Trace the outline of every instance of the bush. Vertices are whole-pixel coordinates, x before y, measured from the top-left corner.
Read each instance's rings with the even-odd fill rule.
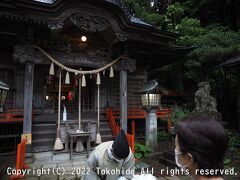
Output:
[[[149,146],[142,144],[141,144],[137,142],[136,142],[134,146],[134,151],[135,149],[134,155],[136,159],[140,159],[144,157],[144,158],[148,157],[151,151],[151,148]]]
[[[182,108],[176,108],[172,113],[171,117],[173,125],[177,122],[176,121],[181,119],[189,115],[189,113],[190,113],[188,109]]]
[[[227,158],[225,159],[224,160],[224,167],[226,168],[230,168],[231,161],[232,160]]]
[[[163,141],[169,139],[169,134],[165,131],[158,131],[157,136],[158,141]]]
[[[229,139],[229,142],[228,146],[231,150],[235,150],[235,148],[240,148],[240,135],[237,133],[231,130],[227,130],[227,134]]]

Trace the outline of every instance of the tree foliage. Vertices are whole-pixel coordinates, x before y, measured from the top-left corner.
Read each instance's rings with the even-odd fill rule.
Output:
[[[131,9],[134,15],[135,16],[158,28],[164,30],[168,30],[175,31],[176,26],[180,21],[184,15],[184,8],[178,3],[170,4],[171,1],[159,1],[139,0],[125,0],[126,5]]]
[[[228,58],[240,52],[240,32],[231,31],[228,27],[225,27],[218,24],[213,24],[203,27],[200,21],[196,16],[195,18],[187,16],[200,10],[201,6],[207,3],[213,2],[216,0],[186,0],[175,2],[177,1],[164,0],[166,1],[154,0],[151,1],[147,0],[125,0],[126,4],[134,11],[134,15],[160,29],[180,33],[180,37],[177,41],[177,45],[184,46],[192,46],[197,47],[187,56],[184,66],[184,77],[192,80],[197,83],[200,81],[205,80],[209,78],[209,73],[211,73],[213,68]],[[172,70],[171,68],[164,68],[165,69]]]
[[[199,20],[190,18],[185,18],[181,20],[181,23],[177,27],[178,31],[182,36],[178,40],[178,45],[189,46],[194,46],[197,48],[189,54],[185,64],[186,70],[185,77],[194,79],[197,82],[201,80],[206,80],[210,77],[208,76],[215,67],[225,60],[233,56],[238,54],[240,51],[240,32],[235,32],[230,30],[226,27],[221,26],[217,24],[206,26],[208,27],[202,27]]]
[[[222,114],[224,120],[228,119],[228,123],[233,123],[232,127],[237,126],[237,106],[238,108],[236,97],[240,96],[239,91],[240,85],[238,85],[240,81],[239,70],[235,69],[220,70],[215,68],[215,67],[228,59],[240,54],[240,32],[236,31],[237,13],[237,8],[239,5],[239,1],[215,0],[139,0],[125,0],[134,13],[134,15],[161,30],[165,30],[175,32],[181,34],[175,45],[182,46],[192,46],[196,48],[188,54],[186,58],[179,61],[181,65],[173,64],[160,68],[161,83],[170,87],[174,87],[179,90],[184,90],[186,95],[189,95],[187,101],[186,106],[191,110],[194,106],[194,100],[193,96],[197,89],[199,81],[209,81],[211,85],[212,93],[217,100],[218,105],[218,109]],[[222,8],[226,10],[225,7],[234,12],[231,16],[226,17],[220,21],[209,20],[204,18],[201,13],[204,13],[208,5],[211,9],[213,4],[222,4]],[[182,77],[181,81],[177,81],[179,74],[179,67],[182,71],[181,76]],[[230,23],[235,22],[235,29],[233,24]],[[235,20],[231,18],[235,15]],[[177,85],[182,82],[181,86]],[[214,20],[215,16],[211,16]],[[176,87],[184,87],[180,89]],[[218,24],[220,22],[223,24]],[[173,82],[178,82],[174,84]]]

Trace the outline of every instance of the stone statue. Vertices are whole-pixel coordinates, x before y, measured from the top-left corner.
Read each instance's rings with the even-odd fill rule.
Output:
[[[199,83],[199,89],[195,94],[195,99],[196,107],[194,111],[195,112],[217,112],[217,106],[216,99],[210,95],[210,86],[208,82],[203,82]]]

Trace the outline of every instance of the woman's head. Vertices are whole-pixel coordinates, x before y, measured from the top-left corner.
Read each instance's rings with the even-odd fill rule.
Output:
[[[197,113],[189,116],[177,122],[175,127],[176,137],[175,142],[176,140],[176,150],[177,154],[179,160],[183,166],[189,165],[190,166],[194,166],[194,169],[198,168],[199,169],[223,169],[223,162],[224,158],[227,148],[227,137],[224,129],[222,125],[217,121],[210,118],[209,117],[208,113]]]

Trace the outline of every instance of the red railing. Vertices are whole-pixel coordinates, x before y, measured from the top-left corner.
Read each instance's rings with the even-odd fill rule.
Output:
[[[128,110],[128,114],[127,116],[128,120],[132,120],[132,133],[134,136],[135,132],[135,120],[138,120],[145,119],[147,114],[145,110],[141,109],[130,109]],[[167,118],[168,124],[167,126],[168,130],[172,127],[171,120],[171,114],[172,110],[170,109],[162,109],[160,110],[156,110],[157,119],[158,118]],[[120,111],[116,110],[113,110],[112,112],[114,120],[115,119],[119,119],[120,117]]]
[[[25,159],[26,143],[26,139],[23,139],[21,143],[19,144],[18,145],[17,151],[16,164],[16,171],[18,172],[22,170],[23,169],[29,168],[25,163]],[[24,175],[22,174],[15,174],[17,175],[12,175],[11,174],[10,179],[23,179],[24,177]]]
[[[23,120],[24,113],[24,109],[10,109],[8,110],[4,113],[0,114],[0,123],[5,123],[18,122],[22,122]],[[34,118],[34,116],[36,113],[35,109],[34,111],[33,109],[32,118]]]
[[[127,113],[127,119],[130,120],[131,120],[131,127],[132,135],[128,134],[127,135],[128,141],[131,147],[133,152],[134,152],[134,146],[135,128],[135,120],[138,120],[145,119],[147,114],[145,110],[141,109],[129,109]],[[119,119],[120,117],[120,111],[116,111],[116,110],[113,111],[109,108],[107,108],[107,119],[109,120],[110,126],[112,130],[114,137],[116,136],[120,129],[120,127],[116,124],[116,120],[114,119]],[[168,131],[172,126],[171,121],[171,114],[172,110],[170,109],[162,109],[156,111],[157,118],[167,118],[168,124],[167,122],[167,127]]]
[[[117,125],[111,109],[109,108],[107,108],[107,118],[109,121],[110,126],[112,130],[113,136],[115,137],[120,130],[120,127]]]
[[[112,132],[114,136],[115,137],[118,133],[120,131],[120,127],[117,125],[111,109],[109,108],[108,107],[106,111],[108,121],[109,121],[110,126],[112,130]],[[128,140],[129,146],[130,146],[133,153],[134,153],[134,135],[128,134],[127,132],[127,136],[126,134]]]

